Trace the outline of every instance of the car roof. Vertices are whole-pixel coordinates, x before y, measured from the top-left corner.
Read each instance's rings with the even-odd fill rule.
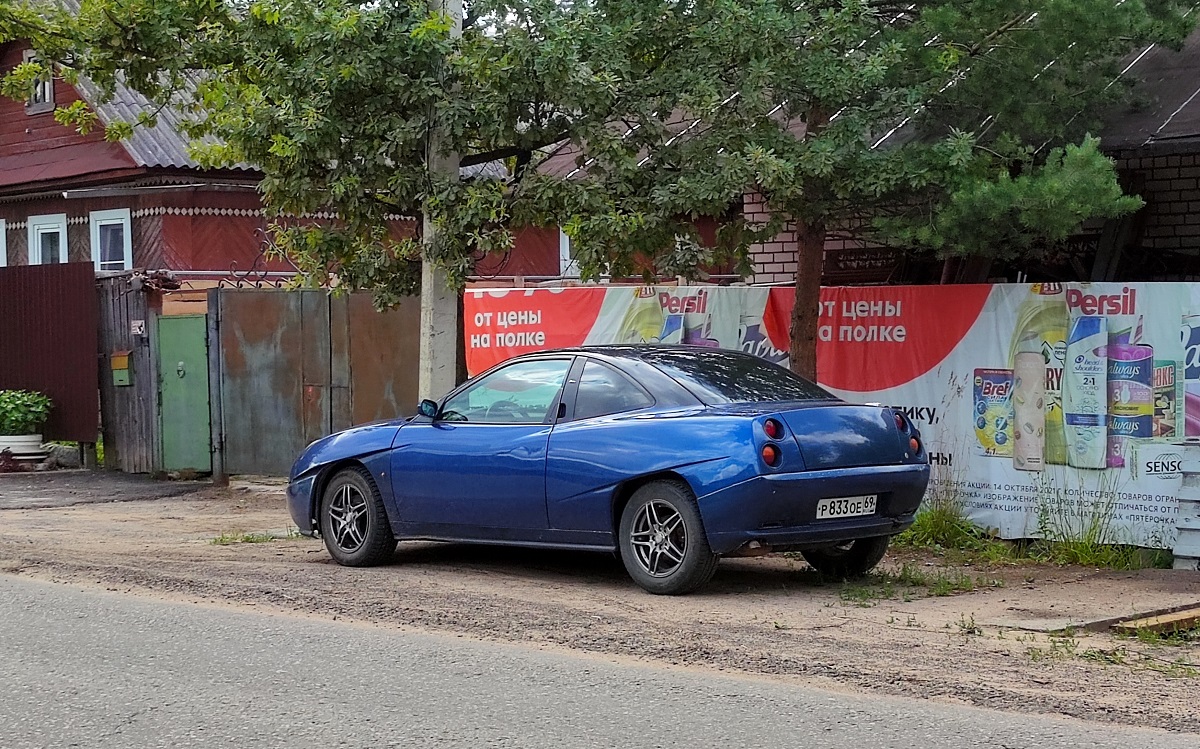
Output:
[[[593,354],[616,358],[644,359],[647,355],[660,354],[666,352],[739,356],[752,356],[743,351],[696,345],[664,344],[605,344],[563,348],[526,353],[522,356],[566,354]]]

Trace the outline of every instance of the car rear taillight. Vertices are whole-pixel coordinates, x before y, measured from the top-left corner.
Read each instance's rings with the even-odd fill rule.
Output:
[[[894,417],[895,423],[897,427],[900,431],[906,431],[908,426],[907,421],[903,415],[898,412],[894,412]]]
[[[764,430],[768,438],[775,440],[780,439],[783,435],[783,427],[781,423],[774,419],[767,419],[764,424]]]
[[[763,446],[761,452],[762,460],[769,466],[774,467],[778,465],[781,459],[781,452],[778,446],[768,443]]]
[[[921,446],[920,441],[915,437],[911,437],[909,444],[910,448],[914,454],[920,453]]]

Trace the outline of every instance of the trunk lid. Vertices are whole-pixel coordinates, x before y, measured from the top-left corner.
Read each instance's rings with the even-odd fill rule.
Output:
[[[875,465],[891,465],[903,463],[909,458],[906,449],[907,438],[897,427],[892,409],[884,407],[838,403],[814,405],[780,412],[780,416],[796,439],[808,469],[848,468]]]

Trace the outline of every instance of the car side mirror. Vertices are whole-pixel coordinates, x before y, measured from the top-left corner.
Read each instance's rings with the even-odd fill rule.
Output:
[[[432,419],[436,418],[439,408],[438,403],[432,400],[426,399],[421,401],[418,407],[418,411],[420,415]]]

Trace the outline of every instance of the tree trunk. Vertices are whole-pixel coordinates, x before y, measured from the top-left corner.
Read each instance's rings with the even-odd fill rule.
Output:
[[[817,368],[816,351],[817,346],[821,277],[823,269],[826,228],[823,222],[807,222],[797,220],[795,224],[797,243],[797,268],[795,282],[795,298],[790,327],[790,347],[789,351],[790,367],[793,372],[815,381]]]
[[[791,322],[789,358],[792,371],[815,382],[817,378],[817,347],[821,278],[823,270],[826,228],[824,211],[814,210],[826,196],[825,186],[818,180],[810,179],[805,182],[803,191],[808,215],[817,217],[808,219],[796,218],[799,211],[791,212],[795,226],[797,264],[795,284],[795,296]],[[810,103],[806,118],[806,140],[816,139],[829,124],[830,117],[822,102],[814,100]]]

